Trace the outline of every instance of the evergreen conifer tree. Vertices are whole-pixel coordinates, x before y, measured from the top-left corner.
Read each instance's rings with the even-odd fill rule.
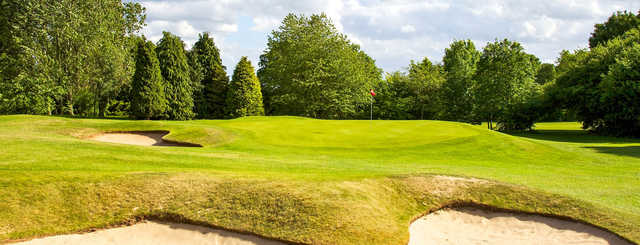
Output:
[[[200,89],[194,90],[194,94],[195,112],[199,118],[224,118],[225,103],[229,79],[221,60],[219,50],[215,45],[214,40],[206,32],[199,35],[199,39],[194,45],[192,49],[189,53],[189,59],[193,67],[197,67],[197,77],[201,80],[194,81]]]
[[[241,58],[234,71],[232,79],[229,88],[226,100],[226,108],[227,116],[232,118],[246,116],[257,116],[264,115],[264,111],[262,97],[260,82],[255,74],[254,68],[246,56]]]
[[[150,41],[143,39],[137,41],[137,48],[135,59],[135,65],[136,69],[133,78],[131,86],[131,100],[129,109],[130,115],[138,119],[153,119],[162,117],[166,109],[167,103],[165,96],[165,91],[158,61],[155,51],[155,45]]]
[[[187,120],[194,117],[193,109],[194,105],[192,94],[193,90],[190,77],[190,69],[184,49],[184,44],[180,38],[168,32],[163,32],[163,37],[159,40],[158,45],[156,50],[162,75],[165,85],[165,92],[168,102],[169,107],[166,114],[168,119],[175,120]]]

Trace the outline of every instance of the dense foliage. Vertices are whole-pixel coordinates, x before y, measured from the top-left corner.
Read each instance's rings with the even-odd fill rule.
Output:
[[[225,118],[224,109],[229,79],[225,70],[226,68],[222,63],[219,50],[216,46],[213,39],[209,35],[209,33],[202,33],[193,47],[188,53],[189,62],[193,72],[198,73],[191,78],[194,83],[194,101],[195,105],[194,110],[198,118]]]
[[[252,116],[260,116],[264,115],[263,100],[259,81],[255,74],[255,70],[246,56],[241,58],[234,71],[226,101],[226,110],[228,117],[235,118],[235,117]]]
[[[566,52],[563,57],[565,65],[570,67],[558,77],[552,99],[557,103],[575,112],[578,119],[583,122],[584,128],[607,134],[622,136],[640,136],[640,103],[640,77],[638,49],[640,48],[640,32],[637,28],[629,31],[623,35],[613,39],[588,51],[579,51],[573,54]]]
[[[184,44],[180,38],[168,32],[163,32],[163,36],[159,41],[156,50],[165,87],[165,94],[169,105],[166,114],[166,119],[179,120],[185,120],[193,118],[195,116],[193,109],[194,104],[192,95],[193,91],[190,74],[190,70],[184,49]]]
[[[443,104],[441,103],[440,90],[445,80],[444,72],[441,66],[432,64],[426,57],[420,63],[411,62],[408,69],[408,93],[413,103],[409,111],[413,116],[413,118],[421,119],[434,119],[439,118],[439,115],[443,109]]]
[[[303,15],[290,14],[283,19],[281,25],[269,35],[266,50],[261,54],[257,78],[248,59],[244,57],[239,63],[230,82],[218,48],[209,33],[203,32],[190,50],[185,50],[185,45],[179,37],[165,31],[157,46],[137,34],[146,19],[145,10],[140,4],[112,0],[104,1],[2,0],[0,4],[0,114],[66,114],[84,116],[126,116],[142,119],[161,119],[184,120],[195,118],[231,118],[249,115],[293,115],[334,119],[369,119],[369,114],[378,119],[432,119],[476,123],[487,122],[489,128],[500,130],[530,130],[536,121],[579,120],[585,129],[618,136],[640,136],[639,45],[640,12],[616,12],[604,23],[596,24],[589,40],[590,48],[561,52],[555,64],[542,64],[535,56],[526,53],[520,43],[510,40],[492,41],[479,51],[471,40],[454,41],[445,49],[442,61],[424,59],[410,62],[405,70],[388,73],[381,79],[382,72],[371,58],[339,31],[325,14]],[[370,88],[376,92],[376,97],[369,94]]]
[[[158,61],[155,51],[155,45],[150,41],[143,39],[137,41],[136,56],[135,60],[136,68],[131,85],[130,108],[130,115],[138,119],[155,119],[162,118],[167,108],[167,101],[165,95],[165,88]]]
[[[346,36],[338,32],[327,16],[323,14],[307,16],[290,14],[284,18],[282,25],[269,36],[266,51],[261,55],[258,73],[265,99],[265,106],[269,114],[280,115],[298,115],[319,118],[353,118],[357,113],[359,107],[370,103],[368,92],[381,77],[381,70],[376,67],[374,61],[357,46],[349,41]]]
[[[374,105],[376,118],[385,119],[440,119],[473,123],[488,122],[488,127],[503,130],[529,130],[540,116],[539,110],[543,104],[542,88],[536,81],[541,81],[540,71],[544,70],[535,56],[526,53],[519,43],[506,40],[487,44],[482,53],[475,49],[473,41],[454,41],[446,50],[442,65],[432,64],[426,57],[421,63],[411,62],[406,72],[388,73],[384,81],[375,86],[379,92]],[[552,81],[556,78],[551,73],[548,79]]]
[[[536,82],[541,85],[554,82],[556,77],[556,73],[555,64],[545,63],[541,65],[537,73],[536,78]]]
[[[482,55],[479,60],[477,71],[475,77],[476,82],[473,91],[476,108],[474,108],[476,117],[486,121],[491,130],[493,127],[493,121],[497,123],[498,128],[509,129],[513,128],[517,130],[519,126],[509,125],[508,115],[513,114],[513,111],[518,110],[521,104],[526,102],[535,96],[539,89],[535,81],[535,76],[538,69],[539,63],[538,59],[531,55],[527,54],[519,43],[510,41],[506,39],[487,44],[484,49]]]
[[[414,102],[413,97],[409,92],[410,81],[407,75],[399,71],[391,73],[387,73],[384,80],[380,81],[375,87],[376,96],[375,97],[375,103],[372,104],[373,110],[373,117],[379,119],[391,119],[402,120],[415,119],[415,115],[411,114],[412,108],[416,103]]]
[[[443,112],[443,119],[447,120],[464,121],[468,121],[472,119],[473,101],[471,87],[474,83],[473,77],[477,68],[477,63],[480,57],[481,53],[477,51],[473,42],[469,40],[464,41],[456,41],[451,44],[449,48],[445,49],[445,54],[443,58],[443,66],[446,73],[446,79],[442,87],[442,101],[444,105]]]
[[[0,61],[3,67],[1,71],[0,86],[2,88],[0,113],[10,113],[59,114],[104,115],[107,106],[120,90],[124,83],[128,83],[133,72],[133,61],[129,51],[130,44],[128,36],[140,29],[145,18],[144,9],[138,3],[124,3],[114,0],[103,1],[95,0],[80,1],[62,0],[30,0],[22,1],[6,0],[1,3],[1,18],[3,31],[0,38],[2,42]]]
[[[604,44],[608,41],[617,37],[634,28],[640,26],[640,10],[637,15],[626,11],[622,12],[618,11],[608,18],[608,19],[605,23],[597,24],[596,23],[594,31],[589,39],[589,47],[594,48],[600,44]]]

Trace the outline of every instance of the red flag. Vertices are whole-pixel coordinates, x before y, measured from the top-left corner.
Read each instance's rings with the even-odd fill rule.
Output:
[[[370,92],[371,96],[376,96],[376,94],[373,89],[370,89]]]

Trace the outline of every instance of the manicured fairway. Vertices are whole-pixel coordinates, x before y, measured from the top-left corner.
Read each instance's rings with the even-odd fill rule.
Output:
[[[285,117],[256,117],[217,121],[138,121],[26,116],[1,116],[0,124],[0,241],[71,232],[119,224],[141,217],[150,217],[217,226],[295,242],[329,244],[402,244],[408,242],[408,228],[410,221],[429,211],[451,203],[479,203],[501,208],[571,217],[609,229],[637,243],[640,237],[640,140],[594,136],[581,131],[578,123],[545,123],[537,125],[538,133],[509,135],[487,130],[481,126],[439,121],[340,121]],[[201,144],[204,148],[134,146],[90,141],[87,137],[103,132],[130,130],[169,130],[168,139]],[[434,175],[451,175],[485,179],[490,181],[468,181],[439,177]]]

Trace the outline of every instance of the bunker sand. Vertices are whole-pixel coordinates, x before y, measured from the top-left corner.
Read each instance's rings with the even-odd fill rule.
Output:
[[[283,245],[284,243],[265,239],[255,236],[220,230],[199,226],[183,224],[147,221],[130,226],[97,231],[92,233],[52,236],[14,244],[27,245],[83,245],[87,244],[96,245],[122,245],[126,244],[145,245],[181,245],[188,244],[211,245]]]
[[[411,224],[410,229],[410,245],[445,244],[563,244],[625,244],[632,244],[611,233],[589,225],[536,215],[518,214],[499,212],[492,212],[471,208],[461,208],[459,209],[443,209],[422,217]]]
[[[536,215],[506,213],[502,212],[492,212],[471,208],[461,208],[440,210],[420,218],[411,224],[409,245],[450,244],[499,244],[584,244],[597,245],[601,244],[624,245],[633,244],[611,233],[589,225]],[[148,221],[130,226],[97,231],[92,233],[52,236],[14,244],[23,245],[81,245],[85,244],[102,245],[131,244],[142,245],[176,245],[189,244],[212,245],[283,245],[284,243],[254,236],[193,225]]]
[[[197,147],[201,145],[185,143],[168,141],[163,139],[163,136],[167,135],[170,132],[162,131],[142,131],[138,132],[116,132],[100,134],[90,137],[88,139],[103,142],[122,144],[136,145],[145,146],[178,146]]]

